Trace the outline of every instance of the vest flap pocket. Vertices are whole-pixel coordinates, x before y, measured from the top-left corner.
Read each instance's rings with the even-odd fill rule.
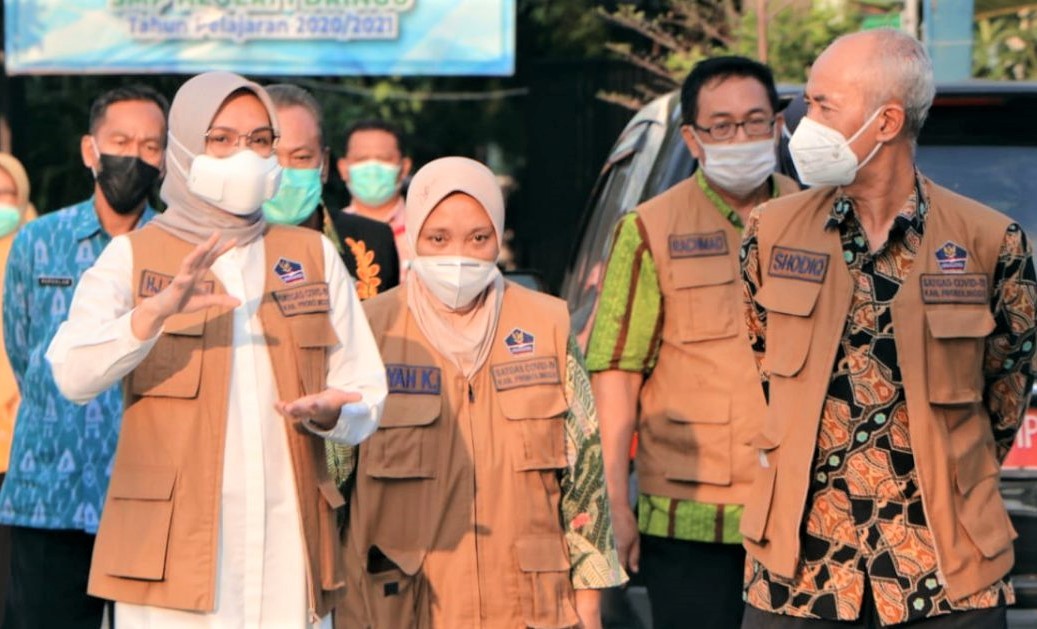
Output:
[[[673,285],[677,289],[719,285],[734,282],[736,275],[736,266],[727,255],[698,258],[693,258],[682,260],[671,260],[670,265],[670,275]]]
[[[678,447],[676,452],[667,452],[665,456],[665,478],[672,481],[693,482],[724,486],[730,485],[731,481],[732,448],[731,437],[731,426],[727,424],[675,424],[674,427],[684,434],[675,437],[674,442]]]
[[[562,535],[550,534],[548,535],[529,535],[518,538],[515,543],[515,551],[519,567],[522,572],[540,572],[569,571],[570,565],[567,551],[563,543]]]
[[[982,305],[977,307],[927,308],[926,313],[926,319],[933,338],[939,339],[986,338],[996,327],[995,321],[987,306]]]
[[[163,333],[172,335],[187,336],[202,336],[204,332],[207,311],[205,309],[195,312],[178,314],[168,317],[163,326]]]
[[[345,505],[346,501],[342,494],[331,479],[325,479],[318,482],[317,486],[321,494],[331,509],[337,509]]]
[[[168,332],[161,335],[145,359],[131,373],[129,387],[131,394],[138,396],[147,396],[181,398],[187,399],[196,397],[200,387],[203,347],[204,338],[200,336]],[[191,326],[182,329],[193,330]]]
[[[671,421],[681,423],[702,423],[725,424],[730,421],[730,392],[722,391],[696,391],[687,395],[692,404],[678,406],[674,405],[668,406],[666,412],[667,416]]]
[[[568,410],[569,406],[561,385],[538,385],[525,388],[502,392],[498,394],[498,402],[505,417],[510,420],[515,420],[549,418],[560,416]]]
[[[439,395],[422,395],[391,393],[387,396],[385,408],[378,430],[361,447],[360,461],[366,460],[366,473],[372,478],[395,479],[413,479],[434,478],[436,474],[435,462],[437,435],[438,431],[430,427],[441,414],[442,404]]]
[[[740,532],[746,538],[758,543],[763,542],[770,513],[776,475],[776,469],[773,463],[767,467],[758,469],[749,493],[740,524]]]
[[[340,343],[337,334],[328,317],[322,314],[314,315],[299,315],[291,319],[292,333],[299,348],[316,348],[331,347]]]
[[[112,576],[151,581],[164,580],[173,504],[172,495],[176,473],[172,468],[124,467],[113,474],[109,490],[109,499],[106,503],[95,557],[100,569]]]
[[[560,629],[574,627],[579,623],[574,604],[574,594],[569,572],[570,564],[568,553],[562,535],[558,534],[529,535],[518,538],[515,543],[515,553],[520,573],[519,592],[525,626],[540,629]]]
[[[112,475],[108,492],[113,498],[145,500],[170,500],[176,476],[176,469],[168,468],[134,467],[127,467]]]
[[[386,398],[384,410],[379,424],[379,428],[392,428],[422,426],[426,426],[432,423],[440,416],[442,408],[442,402],[439,395],[390,393]]]
[[[817,302],[822,284],[812,282],[776,279],[772,278],[760,287],[755,296],[755,301],[768,311],[800,317],[807,317],[811,315]]]

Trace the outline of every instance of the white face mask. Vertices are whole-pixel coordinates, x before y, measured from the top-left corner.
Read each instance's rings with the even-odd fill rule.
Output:
[[[459,256],[418,256],[411,260],[410,269],[416,273],[427,288],[442,302],[451,309],[461,308],[469,304],[479,296],[500,273],[494,262]]]
[[[857,172],[869,162],[883,145],[880,141],[860,164],[850,145],[876,118],[882,109],[878,108],[848,140],[840,132],[806,117],[801,119],[789,142],[789,150],[801,182],[810,186],[838,186],[849,185],[855,180]]]
[[[705,153],[702,167],[707,178],[719,187],[737,197],[742,198],[746,197],[763,184],[775,170],[777,162],[774,140],[770,139],[750,142],[706,144],[695,134],[696,138]]]
[[[202,154],[193,156],[190,171],[186,172],[176,159],[170,160],[186,178],[189,191],[203,199],[232,214],[244,216],[260,211],[262,203],[274,197],[280,184],[282,170],[275,155],[264,158],[251,150],[242,150],[224,159]],[[170,139],[190,155],[189,151],[170,134]]]

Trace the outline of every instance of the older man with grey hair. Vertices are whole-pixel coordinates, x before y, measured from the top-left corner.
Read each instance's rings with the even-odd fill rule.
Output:
[[[999,464],[1011,446],[1033,386],[1036,284],[1030,245],[1019,225],[1001,214],[943,188],[917,172],[914,145],[934,95],[932,65],[924,49],[913,37],[882,29],[839,38],[816,60],[806,87],[807,113],[789,143],[800,176],[814,189],[768,202],[750,216],[741,254],[746,291],[746,318],[769,404],[762,429],[755,439],[759,469],[740,525],[748,553],[745,628],[902,627],[987,629],[1006,626],[1005,608],[1015,597],[1006,576],[1013,563],[1013,530],[999,492]]]

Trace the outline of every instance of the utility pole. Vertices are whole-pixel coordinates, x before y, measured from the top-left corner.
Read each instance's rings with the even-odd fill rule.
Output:
[[[766,0],[756,0],[757,26],[757,55],[760,62],[766,64],[768,61],[767,21]]]

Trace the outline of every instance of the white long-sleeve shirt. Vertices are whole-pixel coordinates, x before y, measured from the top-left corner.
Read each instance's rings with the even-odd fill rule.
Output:
[[[233,312],[233,350],[225,447],[215,613],[203,614],[121,603],[116,604],[116,624],[125,627],[306,627],[309,621],[304,542],[284,419],[274,409],[277,392],[258,311],[263,296],[266,264],[264,243],[260,240],[227,251],[211,268],[228,293],[242,302]],[[114,239],[80,280],[66,322],[60,327],[46,354],[61,392],[74,401],[84,403],[128,374],[145,358],[159,337],[141,341],[132,334],[130,319],[133,306],[132,247],[125,235]],[[368,437],[377,427],[387,390],[383,364],[349,276],[332,244],[323,238],[323,256],[331,306],[330,318],[340,340],[330,351],[327,386],[362,394],[362,401],[344,406],[336,427],[322,435],[335,441],[354,444]]]

